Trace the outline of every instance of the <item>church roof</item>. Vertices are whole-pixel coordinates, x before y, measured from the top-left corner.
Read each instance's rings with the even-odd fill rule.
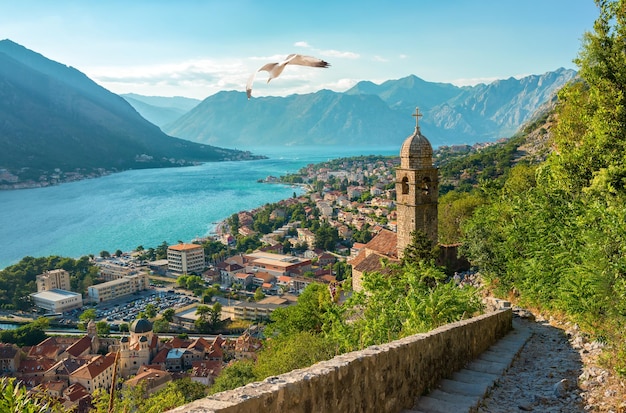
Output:
[[[416,125],[414,133],[406,139],[402,145],[400,152],[400,167],[406,169],[419,169],[432,168],[433,164],[432,160],[433,152],[431,144],[425,136],[421,132],[419,125],[418,120],[421,115],[418,109],[416,109],[416,113],[412,115],[416,117]]]
[[[131,324],[130,329],[130,331],[134,333],[140,334],[142,333],[151,332],[152,330],[152,323],[148,320],[144,318],[136,320]]]

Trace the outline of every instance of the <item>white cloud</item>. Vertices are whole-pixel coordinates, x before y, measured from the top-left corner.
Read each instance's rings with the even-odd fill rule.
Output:
[[[376,55],[375,57],[374,55],[374,60],[380,62],[388,62],[388,59],[384,58],[381,56]]]
[[[331,82],[325,83],[321,86],[324,88],[339,92],[343,92],[349,89],[355,85],[359,81],[357,80],[348,78],[344,78]]]
[[[346,51],[340,51],[334,50],[330,49],[332,50],[320,50],[319,52],[322,56],[326,56],[351,59],[357,59],[361,57],[358,53]]]
[[[400,54],[399,57],[400,59],[404,59],[408,58],[408,55],[404,54]]]
[[[121,67],[117,66],[88,68],[83,71],[92,79],[106,88],[117,93],[125,93],[132,92],[146,94],[146,90],[150,90],[149,94],[162,96],[179,95],[202,98],[222,90],[235,89],[242,90],[250,71],[241,61],[232,60],[228,61],[221,61],[206,59],[196,59],[173,63],[167,63],[154,65]]]
[[[481,77],[479,78],[464,78],[456,79],[448,81],[448,82],[457,86],[474,86],[481,83],[486,84],[492,83],[494,81],[500,79],[496,77]]]
[[[293,46],[306,48],[311,48],[311,46],[305,41],[299,41],[293,44],[295,45]]]

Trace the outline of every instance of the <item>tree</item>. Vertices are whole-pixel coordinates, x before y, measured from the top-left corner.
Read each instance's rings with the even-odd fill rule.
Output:
[[[146,318],[152,318],[156,317],[157,313],[157,309],[155,305],[151,303],[150,303],[148,304],[147,304],[144,311],[146,316]]]
[[[257,362],[254,368],[255,376],[257,380],[262,380],[268,377],[285,373],[296,369],[308,367],[320,361],[327,360],[335,356],[334,345],[323,336],[304,331],[296,333],[291,335],[281,336],[265,342],[263,350],[259,353]]]
[[[262,287],[258,287],[255,291],[254,296],[254,300],[258,302],[259,301],[261,301],[264,297],[265,299],[265,295],[263,292]]]
[[[247,360],[240,360],[227,366],[216,379],[213,385],[210,389],[210,393],[213,394],[224,391],[234,389],[255,381],[256,377],[254,373],[254,362]]]
[[[237,213],[233,213],[227,221],[230,231],[231,234],[235,234],[238,232],[240,223],[239,222],[239,216]]]
[[[52,397],[46,397],[38,393],[34,395],[30,395],[26,387],[17,382],[15,378],[11,377],[2,377],[0,380],[0,411],[4,412],[37,413],[60,413],[65,411],[64,407],[56,400]]]
[[[317,230],[313,231],[315,235],[315,247],[318,248],[329,251],[335,251],[336,245],[340,239],[337,229],[330,226],[327,222],[323,222]]]
[[[406,246],[403,252],[403,256],[402,263],[416,263],[421,261],[425,261],[430,263],[435,261],[437,254],[437,250],[436,246],[430,238],[421,230],[416,230],[411,233],[411,240],[410,244]]]
[[[0,331],[0,342],[9,343],[13,343],[21,347],[28,346],[32,346],[40,343],[48,337],[45,332],[45,330],[49,325],[49,320],[45,318],[40,318],[32,322],[22,326],[14,330],[6,330]]]
[[[110,327],[106,321],[100,321],[96,323],[96,329],[98,336],[108,336],[110,333]]]
[[[159,333],[168,332],[170,327],[170,324],[166,319],[162,318],[158,318],[153,324],[153,330],[155,333]]]
[[[82,312],[80,316],[79,315],[79,320],[84,323],[88,323],[89,321],[94,320],[97,318],[97,314],[96,309],[92,308],[91,308]]]
[[[172,322],[175,314],[175,310],[172,308],[166,308],[162,313],[162,318],[169,322]]]
[[[167,242],[163,241],[156,249],[155,251],[156,259],[166,259],[167,257],[167,250],[169,246]]]
[[[213,306],[199,305],[196,310],[196,314],[199,318],[195,320],[194,324],[197,330],[203,333],[207,333],[215,331],[221,323],[221,311],[222,307],[220,303],[216,302]]]
[[[108,251],[104,250],[99,253],[99,254],[101,258],[107,258],[111,257],[111,255]]]

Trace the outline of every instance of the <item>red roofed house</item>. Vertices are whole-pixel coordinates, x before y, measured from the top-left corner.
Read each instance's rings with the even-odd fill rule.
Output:
[[[212,385],[216,377],[221,373],[223,361],[204,360],[206,361],[197,361],[193,363],[192,367],[191,380],[208,386]]]
[[[95,357],[88,363],[75,370],[70,376],[70,383],[75,384],[77,383],[81,385],[90,393],[97,389],[104,389],[109,390],[112,384],[116,353],[109,353],[104,356],[100,355]]]
[[[172,375],[167,371],[149,368],[142,368],[135,377],[124,382],[124,387],[135,387],[138,385],[142,384],[145,392],[145,397],[146,397],[166,387],[169,382],[172,381]]]

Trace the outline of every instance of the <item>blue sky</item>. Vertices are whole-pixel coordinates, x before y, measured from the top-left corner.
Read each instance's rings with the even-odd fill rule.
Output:
[[[282,96],[294,93],[310,93],[324,88],[343,92],[362,79],[379,83],[413,74],[427,81],[468,85],[552,71],[560,67],[577,69],[572,62],[580,49],[583,32],[592,30],[598,12],[592,0],[414,0],[410,1],[330,0],[303,1],[203,0],[109,0],[105,1],[22,0],[0,2],[0,39],[7,38],[51,59],[76,68],[114,93],[135,93],[154,96],[185,96],[201,99],[223,90],[244,90],[248,75],[265,63],[280,60],[290,53],[308,54],[331,62],[330,69],[288,67],[279,78],[266,85],[267,73],[259,73],[254,86],[253,96]]]

